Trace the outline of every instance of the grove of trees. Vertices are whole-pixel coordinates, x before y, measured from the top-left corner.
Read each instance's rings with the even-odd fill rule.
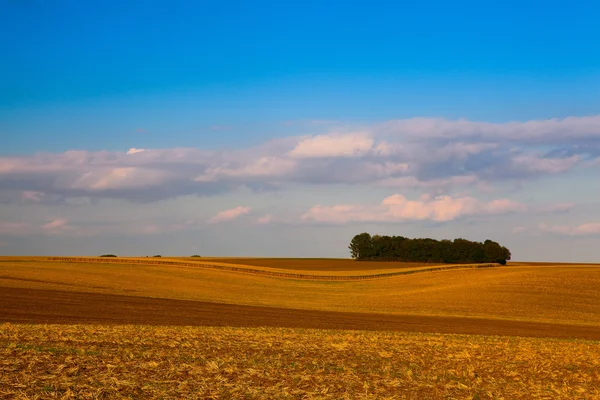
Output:
[[[376,235],[372,236],[368,233],[361,233],[354,237],[349,246],[352,258],[360,261],[365,260],[415,262],[450,263],[454,264],[465,263],[498,263],[505,265],[507,260],[511,259],[510,251],[496,242],[488,239],[483,242],[475,242],[460,238],[452,240],[438,240],[427,238],[418,238],[412,239],[400,236],[386,236]]]

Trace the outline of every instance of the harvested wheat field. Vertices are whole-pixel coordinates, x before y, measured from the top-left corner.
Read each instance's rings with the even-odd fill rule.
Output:
[[[234,328],[56,325],[18,325],[0,324],[0,392],[6,398],[117,398],[310,399],[570,399],[594,399],[600,397],[600,347],[597,342],[564,340],[388,332],[301,330],[274,328]]]
[[[148,264],[157,260],[136,260],[136,264],[124,260],[88,262],[48,261],[44,259],[5,259],[0,262],[0,287],[20,289],[38,289],[68,292],[108,294],[148,298],[188,300],[235,305],[271,307],[291,309],[401,315],[444,316],[534,322],[600,327],[600,267],[586,265],[532,266],[454,269],[438,271],[423,271],[421,265],[412,270],[410,274],[374,279],[344,281],[291,279],[261,274],[236,272],[202,267],[172,264]],[[397,272],[405,273],[410,268],[405,267]],[[354,270],[353,277],[362,272]],[[371,269],[364,274],[373,274]]]
[[[196,258],[182,258],[182,260],[203,261],[235,264],[278,269],[321,272],[326,271],[330,272],[337,271],[347,272],[358,271],[385,270],[393,270],[405,268],[414,268],[432,266],[438,265],[431,263],[418,263],[375,261],[364,261],[358,262],[351,259],[337,259],[333,258],[327,259],[313,258],[253,258],[231,257],[205,257],[200,259]]]
[[[538,264],[479,268],[471,266],[385,265],[378,267],[349,260],[231,259],[157,259],[9,258],[0,258],[0,398],[288,398],[507,399],[600,399],[600,267],[594,265]]]

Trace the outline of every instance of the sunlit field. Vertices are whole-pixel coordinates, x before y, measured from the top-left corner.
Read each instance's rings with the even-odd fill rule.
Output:
[[[364,261],[358,262],[351,259],[337,259],[333,258],[325,259],[314,258],[314,259],[307,258],[303,259],[299,258],[254,258],[232,257],[204,257],[200,259],[196,258],[181,258],[184,260],[230,263],[258,267],[267,267],[277,269],[317,272],[346,272],[351,273],[357,271],[362,272],[376,270],[395,270],[405,268],[415,268],[433,266],[438,265],[431,263],[414,263],[396,262]]]
[[[53,260],[46,258],[0,258],[0,396],[7,398],[177,398],[442,399],[594,399],[600,397],[600,266],[565,264],[519,264],[481,268],[462,266],[446,270],[427,264],[360,262],[332,259],[170,258]],[[274,276],[271,272],[300,274],[297,278]],[[350,277],[358,280],[330,280],[329,276]],[[392,272],[409,274],[367,278]],[[243,270],[218,268],[235,266]]]
[[[600,343],[590,341],[499,337],[491,336],[423,334],[419,333],[241,328],[49,325],[18,325],[0,324],[0,392],[6,398],[159,398],[172,399],[188,398],[366,399],[528,399],[537,398],[560,399],[596,399],[600,397]]]
[[[600,267],[587,265],[528,266],[466,269],[417,273],[386,278],[355,281],[341,281],[288,279],[186,266],[106,263],[68,263],[38,260],[6,260],[0,261],[0,287],[43,289],[210,302],[313,310],[392,314],[436,315],[489,318],[591,325],[600,326]],[[352,274],[361,274],[357,268],[363,263],[347,260],[356,266]],[[314,260],[322,264],[324,260]]]

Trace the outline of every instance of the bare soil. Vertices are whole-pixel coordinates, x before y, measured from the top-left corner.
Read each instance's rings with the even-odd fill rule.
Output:
[[[473,334],[512,336],[574,338],[600,340],[600,327],[492,319],[442,316],[372,314],[366,313],[302,310],[272,307],[263,307],[192,301],[65,291],[1,287],[0,292],[0,322],[47,324],[91,324],[114,325],[127,324],[165,326],[214,326],[310,328],[322,329],[392,331]]]

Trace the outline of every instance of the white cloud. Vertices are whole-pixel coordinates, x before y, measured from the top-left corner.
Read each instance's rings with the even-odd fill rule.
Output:
[[[221,211],[211,218],[209,219],[208,223],[216,223],[230,221],[235,219],[243,215],[250,213],[251,209],[250,207],[239,206],[232,209]]]
[[[462,197],[440,196],[432,198],[425,196],[418,200],[409,200],[402,195],[398,194],[385,198],[379,206],[356,205],[341,205],[327,206],[317,205],[308,210],[302,217],[303,220],[327,223],[370,222],[395,222],[415,220],[435,221],[442,222],[454,220],[464,216],[475,215],[493,215],[526,211],[527,207],[523,204],[506,199],[499,199],[488,202],[483,202],[471,197]]]
[[[140,149],[132,148],[128,150],[126,154],[133,154],[140,153],[146,151],[145,149]]]
[[[586,223],[573,227],[565,225],[546,225],[544,224],[540,225],[540,231],[545,232],[552,233],[565,236],[596,236],[600,235],[600,222],[596,222],[592,223]]]
[[[335,157],[354,157],[364,155],[371,149],[375,140],[366,133],[359,132],[357,133],[320,135],[313,137],[303,139],[288,153],[290,157],[299,158],[312,158]]]

